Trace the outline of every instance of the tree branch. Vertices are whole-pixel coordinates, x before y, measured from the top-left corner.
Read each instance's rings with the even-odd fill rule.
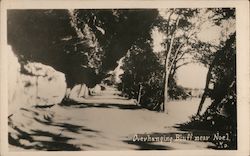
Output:
[[[188,61],[190,62],[186,62],[181,64],[177,66],[176,65],[176,69],[177,69],[183,66],[194,62],[192,61]]]
[[[167,30],[166,34],[168,35],[169,31],[169,25],[172,14],[173,16],[174,11],[172,11],[172,13],[171,11],[167,21]]]
[[[179,45],[176,51],[173,59],[169,68],[169,72],[170,72],[174,64],[175,62],[176,64],[176,59],[181,47],[185,44],[183,43]]]

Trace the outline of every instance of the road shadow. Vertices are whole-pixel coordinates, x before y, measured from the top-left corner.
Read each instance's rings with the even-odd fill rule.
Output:
[[[205,132],[201,133],[194,133],[193,132],[191,136],[189,131],[175,131],[177,132],[158,133],[138,134],[133,139],[127,140],[123,140],[123,142],[133,145],[137,146],[139,151],[140,150],[174,150],[181,149],[185,146],[190,146],[190,150],[197,150],[205,147],[206,148],[211,149],[211,148],[215,149],[215,144],[214,147],[211,143],[209,144],[203,144],[204,147],[200,147],[199,144],[194,144],[194,142],[210,142],[210,140],[206,141],[195,141],[194,136],[200,136],[205,137],[203,136],[209,135]]]
[[[8,140],[10,145],[11,145],[25,149],[34,150],[54,151],[79,151],[82,149],[81,148],[75,145],[67,143],[70,140],[74,138],[67,137],[62,135],[55,134],[48,131],[34,130],[33,129],[31,133],[28,133],[24,131],[17,127],[13,127],[13,130],[17,130],[16,131],[18,135],[14,137],[11,133],[8,133]],[[39,138],[51,138],[49,139],[41,139],[43,140],[36,139],[36,136],[39,136]]]
[[[136,150],[172,150],[174,149],[170,147],[165,145],[154,144],[153,142],[136,141],[129,140],[126,140],[122,141],[128,144],[137,146],[139,148]]]
[[[53,151],[79,151],[84,150],[84,147],[93,147],[88,144],[76,144],[68,143],[72,140],[78,140],[77,135],[87,133],[96,136],[99,131],[93,130],[81,125],[78,125],[65,122],[57,122],[52,119],[44,118],[43,113],[39,111],[26,109],[21,109],[25,114],[29,113],[33,114],[21,119],[26,120],[25,124],[20,124],[15,122],[10,118],[8,123],[9,125],[9,129],[8,138],[9,144],[24,149],[34,150]],[[39,126],[32,126],[33,124],[35,125],[39,124]],[[73,135],[69,135],[68,131],[69,132]],[[64,134],[68,133],[67,136]],[[89,135],[84,136],[88,137]]]
[[[82,108],[113,108],[125,110],[134,110],[143,109],[143,108],[135,104],[123,104],[107,103],[80,103],[73,101],[68,101],[66,102],[61,103],[58,105],[65,107]]]

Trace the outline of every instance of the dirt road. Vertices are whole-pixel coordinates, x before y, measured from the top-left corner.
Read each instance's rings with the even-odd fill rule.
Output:
[[[90,97],[88,103],[76,103],[68,105],[58,105],[49,109],[50,115],[45,116],[32,110],[24,109],[20,110],[20,113],[13,116],[12,120],[15,121],[10,127],[9,139],[11,144],[11,150],[21,150],[25,149],[34,150],[124,150],[147,149],[203,149],[213,145],[208,142],[197,142],[184,140],[164,141],[158,141],[148,142],[136,140],[138,135],[144,134],[145,136],[150,135],[161,135],[170,136],[174,133],[184,133],[175,128],[174,127],[178,124],[188,121],[189,117],[196,112],[199,103],[198,99],[192,99],[184,101],[174,101],[169,103],[169,110],[168,114],[155,112],[144,109],[136,105],[133,100],[129,100],[119,96],[119,92],[112,88],[108,88],[99,96]]]

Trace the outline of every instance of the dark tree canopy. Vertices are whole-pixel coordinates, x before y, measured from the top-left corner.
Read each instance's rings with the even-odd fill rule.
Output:
[[[158,14],[157,10],[148,9],[146,10],[120,9],[118,10],[76,10],[75,15],[79,20],[78,27],[81,28],[83,24],[87,24],[96,35],[96,37],[101,47],[105,54],[104,59],[102,63],[102,71],[106,72],[107,70],[111,70],[117,66],[117,60],[124,56],[130,48],[133,45],[142,38],[145,39],[150,39],[150,31]],[[100,28],[103,29],[101,32]]]
[[[210,11],[214,12],[213,16],[212,17],[215,23],[215,24],[220,25],[223,20],[234,19],[235,19],[236,14],[235,13],[235,8],[212,8],[207,10]]]
[[[11,45],[19,60],[22,64],[26,64],[28,61],[33,62],[40,62],[53,67],[57,70],[65,73],[68,87],[73,87],[75,84],[84,83],[91,87],[100,82],[104,78],[108,71],[115,68],[119,59],[126,54],[128,50],[138,39],[147,37],[152,24],[158,13],[157,10],[75,10],[72,15],[69,10],[8,10],[8,44]]]
[[[212,75],[211,76],[211,83],[213,84],[213,88],[211,89],[210,96],[213,101],[211,107],[216,107],[213,109],[218,109],[219,106],[222,105],[223,101],[227,100],[226,107],[227,109],[225,110],[226,116],[230,116],[230,119],[232,116],[232,119],[236,119],[236,50],[235,33],[230,36],[230,37],[226,42],[225,46],[221,48],[221,49],[217,51],[216,56],[213,62],[214,63],[214,67],[211,71]],[[235,110],[235,112],[233,113],[229,113],[233,110]]]

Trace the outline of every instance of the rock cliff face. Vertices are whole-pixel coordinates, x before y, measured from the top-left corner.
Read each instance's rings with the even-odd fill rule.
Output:
[[[20,72],[21,68],[17,58],[14,54],[10,46],[8,48],[8,58],[9,62],[8,67],[8,90],[9,114],[13,113],[17,110],[22,107],[42,106],[60,103],[64,97],[66,92],[67,84],[66,86],[65,75],[62,73],[57,71],[51,67],[43,64],[34,62],[30,62],[23,67],[27,72],[27,74],[23,74]]]
[[[17,57],[23,68],[28,62],[38,62],[52,67],[57,71],[64,73],[66,80],[67,87],[71,89],[76,85],[84,83],[89,87],[93,87],[101,80],[101,76],[98,76],[99,70],[101,66],[101,57],[104,53],[98,49],[98,45],[93,32],[87,27],[81,32],[74,27],[74,23],[72,20],[72,16],[68,10],[61,9],[51,10],[14,10],[8,10],[7,15],[8,20],[7,25],[8,29],[7,36],[7,43],[12,46],[14,53]],[[23,73],[24,69],[20,71]]]

